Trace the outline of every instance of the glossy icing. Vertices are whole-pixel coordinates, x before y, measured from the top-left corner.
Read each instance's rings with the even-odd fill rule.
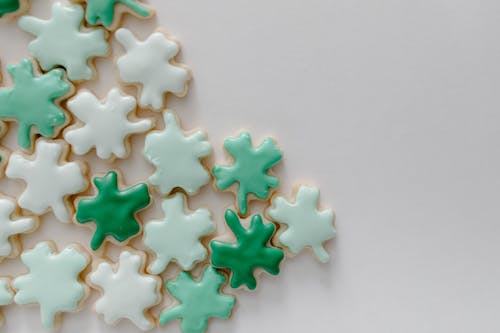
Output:
[[[120,4],[124,6],[127,10],[140,17],[146,18],[152,15],[151,10],[150,10],[139,2],[134,0],[84,0],[86,3],[86,20],[89,24],[94,25],[100,23],[109,29],[115,21],[115,6]]]
[[[64,137],[67,142],[71,144],[73,152],[78,155],[86,154],[91,149],[95,147],[97,156],[102,159],[108,159],[114,156],[121,158],[126,157],[127,151],[125,144],[126,138],[131,134],[144,132],[150,129],[153,125],[151,120],[147,119],[133,122],[128,119],[128,115],[134,112],[136,108],[136,101],[134,97],[121,95],[119,88],[113,88],[108,94],[105,102],[101,103],[96,96],[87,91],[81,91],[67,103],[69,110],[80,120],[85,124],[81,127],[71,128],[64,132]]]
[[[185,270],[191,270],[196,262],[204,260],[207,256],[207,252],[203,245],[199,242],[200,237],[205,236],[215,230],[215,224],[211,217],[211,213],[206,209],[198,209],[191,213],[186,213],[185,197],[182,194],[178,193],[171,198],[162,200],[162,208],[165,216],[163,220],[156,220],[146,223],[144,227],[144,245],[155,254],[155,259],[149,267],[149,271],[154,274],[159,274],[163,272],[170,261],[174,260]]]
[[[173,59],[179,51],[179,47],[177,43],[166,38],[164,34],[157,32],[153,33],[144,41],[137,40],[130,30],[123,28],[117,30],[115,35],[118,41],[126,50],[126,54],[117,59],[117,64],[121,79],[124,83],[139,84],[142,86],[139,101],[139,105],[143,107],[151,107],[156,110],[160,109],[164,103],[164,94],[170,92],[178,96],[182,96],[186,94],[187,90],[187,83],[190,78],[190,72],[185,68],[174,63]]]
[[[108,324],[114,324],[118,319],[125,318],[131,320],[136,326],[143,330],[148,330],[153,328],[154,324],[150,318],[146,317],[145,311],[156,304],[160,301],[160,295],[158,292],[162,280],[158,277],[141,273],[141,269],[143,265],[143,259],[140,255],[134,254],[128,251],[123,251],[120,255],[118,264],[116,269],[107,261],[103,262],[98,265],[96,270],[89,274],[88,278],[91,283],[99,288],[103,293],[95,304],[95,308],[96,312],[104,316],[104,321]]]
[[[21,8],[21,5],[20,0],[0,0],[0,17],[1,17],[7,14],[13,13],[17,11]]]
[[[50,208],[58,220],[65,223],[69,223],[71,219],[71,215],[66,200],[69,195],[76,194],[84,190],[87,186],[87,182],[84,176],[84,172],[79,164],[75,162],[60,163],[59,161],[64,157],[67,149],[67,144],[62,141],[49,142],[41,139],[36,142],[35,153],[27,158],[18,153],[12,153],[9,160],[5,173],[8,178],[21,179],[26,183],[26,188],[20,196],[18,202],[20,207],[27,209],[38,215],[45,213]]]
[[[33,127],[43,136],[52,138],[56,135],[55,128],[64,125],[66,121],[66,116],[60,107],[56,105],[55,101],[69,93],[72,87],[63,78],[63,71],[59,69],[52,70],[45,74],[35,77],[33,72],[32,61],[25,59],[18,64],[7,66],[7,70],[13,79],[14,84],[12,87],[0,89],[0,120],[16,120],[18,123],[18,145],[26,150],[32,147],[32,137],[31,130]]]
[[[229,318],[236,301],[235,297],[223,294],[219,291],[226,278],[209,265],[199,281],[194,281],[188,272],[184,272],[180,273],[177,279],[166,283],[166,288],[175,298],[179,300],[180,304],[173,307],[162,312],[159,319],[160,325],[164,325],[173,320],[181,319],[181,331],[184,333],[201,333],[205,332],[209,319],[213,317],[223,318],[225,319]]]
[[[276,197],[272,201],[272,205],[266,212],[272,220],[288,227],[278,238],[279,242],[286,247],[293,253],[298,253],[306,247],[311,247],[317,258],[322,262],[328,262],[329,256],[322,244],[325,241],[334,238],[336,233],[334,226],[334,214],[332,210],[318,210],[319,190],[315,188],[305,186],[301,186],[297,192],[295,202],[291,203],[281,196]]]
[[[234,182],[238,184],[237,198],[239,211],[243,215],[247,215],[248,211],[248,207],[247,198],[249,194],[253,194],[260,199],[266,199],[269,195],[270,189],[279,186],[279,179],[268,174],[268,170],[280,161],[282,157],[281,152],[272,139],[266,138],[261,145],[256,148],[253,147],[249,132],[243,132],[239,137],[225,139],[224,146],[227,152],[235,159],[231,166],[215,166],[212,171],[216,179],[215,184],[216,188],[220,190],[227,190]]]
[[[84,12],[83,8],[79,5],[67,5],[57,2],[52,5],[52,17],[48,20],[43,20],[30,16],[23,16],[17,21],[20,28],[38,37],[29,44],[29,51],[38,61],[43,70],[47,71],[57,66],[61,66],[65,68],[69,79],[73,81],[78,81],[91,79],[94,75],[93,70],[89,64],[89,60],[98,56],[104,56],[108,54],[109,48],[104,30],[96,28],[81,30]]]
[[[32,217],[18,218],[14,220],[10,219],[16,208],[14,201],[0,196],[0,261],[3,257],[7,257],[13,254],[12,237],[22,233],[26,233],[32,231],[37,225],[37,219]]]
[[[150,197],[146,183],[140,183],[122,190],[118,189],[117,176],[117,172],[113,171],[109,171],[104,177],[96,177],[92,180],[98,192],[95,197],[81,199],[78,204],[76,215],[76,220],[80,223],[94,222],[96,226],[95,232],[91,242],[91,248],[96,251],[108,235],[113,237],[117,242],[123,242],[133,236],[140,232],[140,226],[135,216],[138,211],[143,209],[149,205],[150,201]]]
[[[149,182],[157,187],[162,194],[168,194],[176,187],[182,188],[187,194],[191,195],[196,193],[200,187],[208,183],[210,176],[201,163],[199,159],[209,155],[211,151],[211,146],[205,138],[205,134],[200,130],[188,136],[185,135],[179,125],[177,118],[173,113],[164,112],[165,129],[162,131],[157,131],[147,134],[144,147],[144,155],[147,160],[156,167],[155,173],[149,178]]]
[[[78,277],[88,264],[88,258],[75,246],[71,245],[67,247],[59,253],[53,250],[49,242],[41,242],[36,245],[34,249],[22,253],[21,259],[27,267],[29,271],[27,274],[19,276],[13,280],[13,286],[16,291],[14,299],[15,303],[20,304],[29,304],[38,303],[40,306],[41,317],[43,326],[48,329],[52,329],[56,327],[56,320],[59,313],[63,312],[76,311],[83,300],[88,291],[87,287],[79,281]]]
[[[211,241],[210,246],[212,250],[212,263],[214,267],[231,269],[232,273],[230,284],[232,288],[237,288],[242,285],[246,285],[248,289],[252,290],[256,288],[256,280],[254,274],[254,270],[258,268],[262,269],[272,275],[278,275],[280,270],[279,265],[284,257],[283,251],[274,247],[268,245],[269,242],[275,230],[274,224],[264,224],[260,215],[253,215],[249,228],[247,229],[242,226],[238,216],[234,211],[228,209],[225,213],[226,222],[236,237],[236,243],[231,243],[215,240]]]

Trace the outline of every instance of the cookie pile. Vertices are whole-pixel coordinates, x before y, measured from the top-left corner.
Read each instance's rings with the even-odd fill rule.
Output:
[[[150,18],[155,10],[137,0],[74,0],[72,4],[54,2],[50,19],[46,20],[24,15],[17,19],[18,27],[35,37],[28,47],[33,59],[24,59],[6,66],[14,84],[0,89],[0,117],[3,135],[9,122],[17,122],[18,152],[1,151],[6,177],[23,181],[25,187],[17,202],[4,196],[0,197],[0,256],[13,258],[19,254],[19,235],[36,230],[39,216],[51,211],[60,222],[92,226],[93,234],[90,244],[92,255],[81,245],[71,245],[58,252],[51,241],[42,242],[19,256],[29,272],[13,279],[0,279],[0,305],[37,303],[40,307],[42,325],[47,328],[57,328],[61,313],[79,310],[92,289],[102,293],[94,308],[110,325],[122,318],[127,318],[143,331],[180,319],[182,332],[196,333],[205,331],[209,317],[229,318],[237,298],[223,292],[227,279],[231,288],[256,289],[256,274],[263,271],[277,276],[286,252],[293,256],[309,246],[322,263],[330,258],[322,244],[335,236],[333,211],[318,209],[319,190],[301,185],[291,201],[280,195],[273,195],[280,181],[271,171],[283,156],[273,139],[267,138],[255,148],[248,132],[226,139],[223,146],[231,158],[227,165],[207,166],[206,159],[213,150],[203,131],[185,133],[175,113],[164,109],[166,93],[185,96],[191,75],[188,67],[174,62],[180,46],[161,32],[154,32],[144,40],[138,40],[130,30],[119,27],[122,14],[129,13],[141,18]],[[118,170],[110,170],[104,175],[88,175],[84,161],[69,161],[68,157],[85,155],[94,149],[98,158],[107,161],[127,158],[130,149],[128,140],[131,135],[146,135],[143,156],[156,170],[147,181],[127,186]],[[91,61],[110,54],[109,38],[115,38],[126,52],[115,61],[122,84],[137,86],[138,98],[126,95],[118,88],[111,89],[104,100],[100,100],[91,92],[77,87],[79,83],[95,78],[97,74]],[[230,238],[215,235],[216,225],[209,210],[201,208],[192,211],[187,208],[187,200],[213,179],[217,191],[234,191],[236,199],[235,208],[225,210],[225,220],[232,233]],[[163,310],[157,319],[149,311],[160,302],[162,297],[160,276],[172,261],[183,270],[175,279],[166,282],[166,291],[179,303]],[[27,0],[0,1],[0,16],[16,16],[29,8]],[[161,202],[164,218],[142,223],[137,215],[151,204],[153,197]],[[162,112],[165,129],[156,131],[153,119],[140,119],[136,114],[137,107]],[[265,222],[260,214],[250,215],[249,200],[260,200],[270,203],[264,214],[272,222]],[[117,263],[102,258],[104,242],[122,248]],[[125,245],[134,237],[141,237],[146,253]],[[190,273],[198,265],[204,266],[200,278],[194,278]],[[90,178],[95,188],[93,195],[86,195]],[[241,219],[251,216],[249,225],[243,224]]]

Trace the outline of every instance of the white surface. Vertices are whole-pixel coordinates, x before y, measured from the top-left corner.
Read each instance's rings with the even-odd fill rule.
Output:
[[[333,254],[330,264],[320,265],[308,253],[286,261],[279,278],[262,277],[256,293],[238,291],[238,303],[231,321],[215,320],[209,324],[209,332],[382,332],[499,332],[500,286],[498,201],[500,196],[500,99],[500,2],[493,0],[476,1],[460,0],[275,0],[271,1],[215,0],[150,0],[158,9],[158,23],[128,18],[125,25],[143,39],[160,24],[181,42],[181,61],[193,69],[193,79],[186,99],[169,98],[168,104],[182,119],[184,128],[202,127],[207,131],[218,162],[224,159],[221,147],[223,138],[245,126],[257,139],[272,133],[285,153],[285,161],[278,169],[283,191],[288,195],[294,182],[304,180],[321,188],[321,202],[336,209],[338,237],[326,247]],[[88,244],[92,230],[80,226],[60,224],[49,214],[38,231],[23,238],[26,249],[43,239],[56,239],[59,248],[75,240]],[[65,315],[61,332],[136,332],[132,324],[125,322],[110,328],[90,310],[96,298],[95,292],[81,313]],[[24,55],[30,37],[11,24],[0,23],[0,58],[3,64],[15,62]],[[4,308],[7,332],[34,332],[41,327],[37,307],[13,306]],[[224,207],[234,200],[230,194],[215,194],[207,187],[189,203],[191,208],[210,207],[220,227]],[[140,147],[144,137],[133,138],[135,149],[132,161],[114,163],[124,171],[128,185],[154,172],[141,157]],[[95,89],[101,96],[115,84],[116,70],[109,59],[97,62],[101,81],[83,85]],[[4,261],[0,266],[0,273],[25,271],[15,260]],[[3,179],[0,184],[8,193],[19,194],[21,186]],[[47,0],[34,0],[33,12],[48,14]],[[104,172],[108,166],[89,155],[93,173]],[[144,220],[161,217],[158,202],[142,216]],[[158,332],[179,332],[176,322]],[[123,53],[115,42],[114,58]],[[16,133],[12,129],[7,141],[13,142]]]

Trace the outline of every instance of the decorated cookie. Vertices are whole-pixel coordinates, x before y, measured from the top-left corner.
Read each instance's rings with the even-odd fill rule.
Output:
[[[61,140],[49,142],[40,138],[36,143],[35,154],[26,157],[18,153],[13,153],[10,157],[6,171],[6,176],[10,178],[23,180],[26,184],[26,188],[19,198],[18,202],[20,207],[27,209],[38,215],[43,214],[51,209],[58,220],[64,223],[69,223],[73,214],[73,208],[69,202],[70,196],[84,191],[89,186],[85,177],[85,168],[80,162],[64,162],[68,152],[68,146],[65,142]]]
[[[11,304],[13,300],[14,294],[10,287],[10,279],[8,278],[4,277],[0,278],[0,306],[5,306]],[[0,313],[0,325],[2,325],[4,320],[4,316]]]
[[[276,188],[279,184],[279,179],[269,174],[267,171],[280,161],[282,157],[281,152],[272,139],[266,138],[261,145],[256,148],[253,147],[249,132],[243,132],[239,137],[225,139],[224,146],[227,152],[233,157],[234,161],[231,166],[215,166],[212,170],[216,180],[215,185],[218,190],[225,190],[237,182],[237,200],[239,212],[242,216],[248,215],[248,196],[251,194],[260,199],[267,199],[270,194],[270,189]]]
[[[121,79],[124,83],[141,85],[139,103],[140,107],[147,107],[157,110],[161,109],[164,104],[164,94],[171,93],[182,98],[187,92],[187,84],[191,75],[189,69],[182,65],[175,63],[174,59],[180,48],[176,42],[166,38],[164,34],[160,32],[156,32],[152,34],[144,41],[137,40],[130,30],[123,28],[117,30],[115,35],[118,41],[126,50],[126,54],[117,59],[117,65]]]
[[[175,188],[180,188],[190,195],[196,194],[200,187],[209,182],[210,176],[201,163],[200,159],[209,155],[211,151],[211,146],[202,131],[197,131],[188,136],[184,134],[175,115],[169,112],[164,112],[165,129],[162,131],[157,131],[147,134],[144,149],[144,155],[147,160],[156,167],[156,172],[149,178],[149,182],[157,187],[162,194],[167,195]]]
[[[160,292],[161,280],[159,277],[145,274],[143,272],[145,257],[138,254],[134,254],[131,250],[121,252],[118,263],[114,266],[107,261],[103,261],[97,265],[95,270],[88,275],[87,281],[93,286],[102,291],[102,295],[95,304],[95,308],[96,312],[103,315],[106,323],[110,325],[123,318],[128,319],[133,322],[136,326],[143,330],[148,330],[154,328],[154,323],[148,311],[153,306],[159,303],[160,299]]]
[[[86,2],[86,11],[85,20],[91,25],[103,24],[107,29],[114,30],[120,23],[122,14],[129,13],[140,18],[149,18],[154,14],[154,10],[137,0],[71,0],[78,3]]]
[[[194,281],[188,272],[184,272],[180,273],[177,279],[166,283],[166,289],[181,303],[173,307],[162,312],[159,319],[160,325],[164,325],[174,320],[181,319],[181,331],[184,333],[201,333],[205,332],[209,318],[229,318],[236,301],[235,297],[227,295],[221,293],[221,287],[227,278],[220,274],[213,268],[208,266],[204,271],[199,281]]]
[[[321,243],[335,237],[336,231],[334,227],[334,214],[332,210],[326,210],[320,211],[318,208],[319,190],[315,188],[304,186],[300,186],[296,194],[295,202],[289,202],[284,198],[280,196],[276,197],[272,200],[272,205],[267,211],[268,216],[274,221],[286,226],[286,230],[281,233],[278,238],[279,243],[283,245],[287,248],[294,254],[296,254],[306,247],[310,247],[318,259],[322,262],[328,261],[329,256]]]
[[[94,234],[90,245],[93,250],[97,250],[102,244],[107,236],[110,236],[118,242],[123,243],[130,238],[140,233],[141,229],[140,225],[136,217],[137,212],[147,207],[150,203],[150,197],[147,184],[141,183],[122,190],[119,189],[117,178],[118,176],[116,171],[110,171],[103,177],[96,177],[92,180],[98,192],[95,197],[79,199],[77,205],[76,219],[78,223],[84,224],[90,222],[94,222],[96,226]]]
[[[32,62],[27,59],[23,59],[19,64],[7,66],[7,70],[12,77],[14,84],[12,87],[0,89],[0,120],[14,121],[18,121],[18,133],[17,137],[19,146],[24,149],[30,149],[36,132],[45,137],[52,138],[56,136],[61,128],[67,123],[67,118],[65,114],[58,104],[65,97],[72,92],[72,87],[63,77],[64,72],[59,69],[52,70],[45,74],[35,77],[33,69]]]
[[[89,62],[95,57],[102,57],[107,55],[109,51],[105,30],[97,28],[81,30],[84,12],[83,8],[79,5],[65,5],[61,3],[54,3],[52,6],[52,17],[48,20],[43,20],[30,16],[24,16],[19,19],[18,23],[20,28],[38,37],[29,44],[29,51],[38,61],[44,71],[50,70],[57,66],[61,66],[66,69],[68,77],[71,81],[77,81],[88,80],[94,77],[94,71]]]
[[[29,8],[29,0],[0,0],[0,19],[3,19],[12,17],[16,16],[25,11]]]
[[[207,252],[203,245],[199,241],[200,237],[206,236],[215,230],[215,224],[211,217],[210,212],[206,209],[198,209],[191,213],[186,213],[185,195],[178,193],[171,198],[163,200],[162,207],[165,217],[163,220],[152,221],[147,223],[144,228],[144,245],[155,254],[155,259],[150,266],[148,270],[154,274],[159,274],[164,271],[170,261],[175,261],[185,270],[191,270],[196,262],[206,259]]]
[[[85,154],[95,147],[97,156],[102,159],[110,159],[114,157],[125,158],[128,154],[128,143],[127,139],[131,134],[144,132],[150,129],[153,124],[151,120],[147,119],[134,121],[128,117],[136,111],[136,101],[134,97],[122,95],[119,89],[113,88],[108,94],[106,100],[102,103],[91,93],[87,91],[81,91],[67,103],[69,109],[83,124],[78,124],[64,131],[64,139],[71,144],[73,153],[80,155]]]
[[[21,247],[18,241],[18,235],[33,231],[38,226],[38,219],[35,217],[19,217],[15,204],[13,200],[4,196],[0,196],[0,261],[6,257],[13,257],[17,256],[21,248]]]
[[[278,275],[280,270],[279,266],[284,256],[283,251],[277,248],[272,247],[269,242],[272,237],[275,230],[274,224],[264,224],[260,215],[253,215],[249,228],[247,229],[242,226],[238,216],[234,211],[228,209],[225,213],[226,222],[236,237],[236,243],[230,243],[217,240],[213,240],[210,244],[212,252],[212,263],[214,267],[229,269],[232,273],[230,284],[232,288],[237,288],[244,285],[251,290],[256,289],[256,279],[254,275],[254,270],[261,269],[272,275]]]
[[[36,245],[34,249],[21,253],[21,259],[30,271],[26,274],[13,279],[13,286],[16,291],[14,302],[18,304],[32,304],[37,302],[40,306],[40,310],[42,323],[45,328],[52,329],[58,327],[59,313],[77,311],[88,294],[88,287],[79,281],[79,276],[88,264],[89,259],[86,253],[77,245],[70,245],[58,254],[51,242],[41,242]]]

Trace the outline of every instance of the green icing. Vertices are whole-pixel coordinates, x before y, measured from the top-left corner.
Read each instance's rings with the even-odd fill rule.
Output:
[[[45,74],[38,77],[34,77],[32,64],[30,60],[24,59],[19,64],[7,66],[7,69],[14,82],[13,87],[0,90],[0,119],[17,120],[19,124],[18,129],[18,145],[28,150],[31,146],[31,127],[35,126],[40,134],[45,137],[54,137],[54,127],[63,125],[66,120],[66,116],[62,110],[55,104],[55,100],[67,94],[72,86],[63,79],[63,71],[59,69],[52,70]]]
[[[247,230],[242,226],[237,214],[228,208],[225,213],[225,218],[228,225],[236,237],[236,243],[228,243],[214,240],[210,244],[212,251],[212,264],[218,268],[228,268],[233,272],[230,283],[232,288],[237,288],[244,284],[251,290],[256,289],[256,280],[254,274],[255,268],[260,268],[273,275],[279,274],[279,265],[284,257],[283,251],[267,245],[275,230],[274,224],[264,224],[260,215],[253,215],[250,226]]]
[[[107,235],[110,235],[118,241],[122,242],[134,235],[138,234],[140,230],[140,226],[135,217],[136,212],[148,206],[150,202],[150,197],[146,183],[137,184],[124,190],[119,190],[117,183],[117,173],[114,171],[110,171],[103,177],[96,177],[93,181],[98,191],[97,196],[80,200],[77,210],[76,219],[79,223],[95,222],[96,228],[94,235],[91,241],[91,247],[94,251],[99,248]]]
[[[87,5],[86,14],[86,20],[90,25],[95,25],[100,21],[105,27],[109,27],[112,25],[114,18],[114,8],[117,3],[121,3],[129,8],[138,15],[142,17],[146,17],[150,15],[150,11],[139,3],[133,0],[86,0]]]
[[[20,8],[20,4],[19,0],[0,0],[0,17],[8,13],[11,13],[16,11]]]
[[[176,280],[167,282],[166,287],[171,294],[180,301],[180,304],[161,313],[159,319],[160,325],[164,325],[173,320],[177,319],[181,319],[181,329],[183,333],[201,333],[205,332],[208,321],[210,317],[228,318],[235,304],[235,298],[231,296],[220,294],[221,285],[225,282],[226,278],[220,274],[213,268],[209,265],[205,270],[199,282],[193,280],[191,276],[186,272],[181,272]]]
[[[226,139],[224,143],[225,150],[234,157],[234,163],[230,166],[214,166],[213,173],[216,179],[215,186],[220,190],[224,190],[230,187],[233,183],[237,182],[239,186],[237,194],[238,207],[241,214],[246,215],[248,210],[247,198],[249,193],[253,193],[258,199],[266,199],[269,195],[269,189],[279,186],[279,179],[268,174],[267,171],[281,160],[282,156],[281,152],[272,139],[266,138],[260,146],[255,149],[252,145],[251,138],[249,132],[243,132],[239,137],[235,138]]]

